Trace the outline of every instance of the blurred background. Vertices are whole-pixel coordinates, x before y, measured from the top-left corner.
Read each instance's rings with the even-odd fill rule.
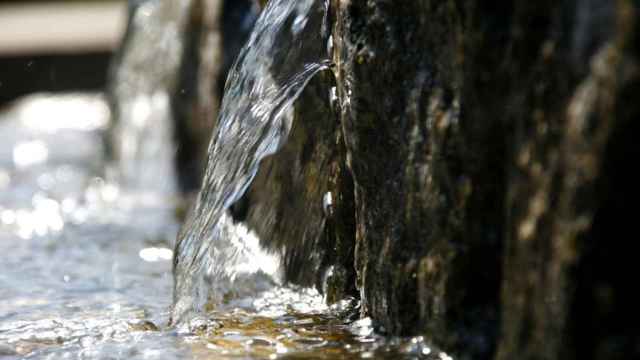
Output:
[[[0,107],[21,96],[35,92],[53,92],[103,89],[106,83],[110,60],[124,33],[127,20],[127,2],[110,0],[60,0],[56,1],[4,0],[0,2]]]

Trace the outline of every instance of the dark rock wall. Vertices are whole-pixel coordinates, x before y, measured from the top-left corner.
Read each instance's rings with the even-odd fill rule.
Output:
[[[608,238],[592,236],[593,217],[599,206],[595,183],[605,175],[601,170],[606,161],[605,149],[608,142],[612,141],[611,132],[621,124],[616,109],[617,103],[628,101],[619,94],[635,78],[636,54],[629,51],[630,40],[634,33],[635,14],[631,3],[583,1],[572,4],[551,4],[537,11],[539,18],[547,20],[545,26],[531,38],[514,39],[513,43],[522,48],[534,46],[538,50],[529,66],[516,58],[511,62],[515,72],[523,74],[528,81],[528,92],[517,104],[519,110],[515,112],[513,156],[510,169],[507,207],[509,218],[504,265],[502,337],[498,359],[510,359],[517,355],[526,358],[542,358],[573,357],[581,344],[570,347],[565,346],[572,338],[582,336],[580,328],[576,333],[567,332],[567,327],[578,319],[570,315],[572,301],[577,301],[575,271],[596,265],[583,256],[585,247],[596,246]],[[586,358],[603,358],[595,352]]]
[[[337,17],[334,28],[336,72],[343,130],[355,186],[356,232],[355,261],[364,314],[371,316],[390,333],[426,333],[431,339],[465,358],[489,358],[495,353],[499,359],[616,358],[637,354],[637,320],[621,318],[619,307],[632,311],[626,298],[629,290],[616,258],[633,247],[608,236],[631,206],[620,203],[618,186],[637,193],[611,162],[621,166],[620,153],[638,153],[626,132],[632,130],[637,108],[632,94],[638,86],[637,5],[630,1],[544,1],[540,2],[420,1],[403,2],[346,0],[333,2]],[[596,328],[597,320],[608,324],[614,331]],[[588,329],[574,324],[590,324]]]
[[[460,84],[455,72],[455,44],[443,44],[434,34],[439,32],[443,35],[454,33],[457,25],[448,4],[434,5],[421,1],[396,3],[354,1],[338,3],[336,59],[342,120],[355,186],[356,222],[356,266],[363,304],[362,312],[378,319],[385,330],[395,333],[413,333],[426,324],[435,333],[446,332],[446,309],[455,304],[447,298],[447,290],[453,274],[449,271],[461,239],[465,201],[471,185],[462,168],[462,153],[460,133]],[[433,23],[425,14],[437,13],[438,23]]]

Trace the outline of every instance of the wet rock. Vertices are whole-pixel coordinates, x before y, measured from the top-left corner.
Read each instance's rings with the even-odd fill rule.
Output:
[[[635,298],[624,284],[629,277],[618,267],[628,259],[624,254],[635,251],[635,245],[609,238],[626,226],[621,220],[638,197],[636,189],[619,176],[627,171],[619,156],[621,149],[631,156],[638,153],[638,148],[622,133],[637,131],[634,121],[639,108],[626,95],[638,88],[637,5],[625,1],[619,2],[580,1],[572,4],[555,5],[530,11],[548,24],[543,32],[512,40],[518,49],[529,47],[538,51],[529,68],[522,59],[514,59],[512,69],[530,80],[527,96],[519,99],[513,115],[521,119],[513,127],[513,155],[509,175],[507,209],[510,217],[505,245],[502,293],[502,335],[497,359],[534,358],[619,359],[638,356],[638,319],[628,301]],[[553,18],[573,16],[573,22],[557,23]],[[626,206],[610,204],[627,200]],[[606,259],[595,253],[608,252]],[[626,319],[619,314],[628,312]]]
[[[637,4],[627,1],[496,2],[440,1],[396,2],[354,0],[333,2],[336,74],[348,163],[355,185],[356,265],[363,312],[390,333],[423,333],[443,347],[457,351],[459,358],[538,359],[575,358],[619,358],[637,353],[638,322],[633,315],[626,319],[620,314],[633,312],[625,274],[618,263],[634,246],[619,240],[609,249],[609,233],[619,234],[618,227],[631,205],[624,205],[622,192],[638,198],[620,154],[639,152],[627,132],[638,131],[632,120],[639,110],[628,95],[638,87]],[[608,324],[610,331],[596,325],[598,321]]]
[[[138,321],[132,321],[128,323],[128,324],[130,331],[159,331],[159,328],[153,322],[146,320],[140,320]]]
[[[477,161],[472,164],[478,168],[465,167],[465,156],[472,150],[464,146],[466,142],[461,116],[461,66],[457,42],[442,42],[433,34],[455,34],[461,26],[454,7],[446,3],[413,2],[396,5],[354,1],[338,3],[335,33],[338,92],[347,147],[355,185],[356,231],[355,261],[364,314],[373,317],[387,332],[407,334],[428,330],[429,334],[453,334],[456,325],[452,313],[467,300],[460,291],[450,291],[452,287],[480,281],[497,269],[471,260],[491,252],[490,227],[484,233],[466,234],[466,209],[477,178],[484,176]],[[496,302],[497,288],[480,289],[474,296],[481,300],[477,306],[460,315],[485,314],[482,323],[495,321],[491,312],[483,312],[483,302]],[[478,218],[469,227],[487,225],[496,211],[487,205],[484,218]]]

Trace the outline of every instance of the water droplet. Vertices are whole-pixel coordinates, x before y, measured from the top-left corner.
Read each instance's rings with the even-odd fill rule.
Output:
[[[325,216],[330,217],[332,217],[334,212],[334,205],[333,194],[330,192],[326,192],[323,198],[323,208]]]
[[[40,140],[34,140],[20,143],[13,148],[13,160],[15,165],[19,168],[24,168],[44,163],[48,160],[49,151],[45,143]]]
[[[336,112],[338,111],[339,100],[337,92],[337,87],[333,86],[335,87],[331,87],[330,91],[329,96],[330,103],[333,111]]]
[[[151,247],[140,250],[139,257],[145,261],[150,262],[166,261],[170,261],[173,256],[173,250],[166,248],[159,248]]]

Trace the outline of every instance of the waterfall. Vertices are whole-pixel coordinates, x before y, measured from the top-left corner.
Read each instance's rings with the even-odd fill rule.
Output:
[[[277,151],[285,142],[292,125],[292,105],[313,76],[331,65],[327,45],[329,35],[328,0],[271,0],[263,11],[248,42],[242,50],[228,76],[216,131],[209,146],[207,165],[203,185],[193,209],[178,238],[174,260],[174,304],[172,319],[174,323],[185,321],[190,314],[201,312],[207,303],[217,303],[229,292],[259,286],[259,280],[276,276],[277,272],[273,262],[277,260],[262,251],[255,237],[247,233],[246,229],[233,223],[227,211],[246,191],[257,171],[261,160]]]

